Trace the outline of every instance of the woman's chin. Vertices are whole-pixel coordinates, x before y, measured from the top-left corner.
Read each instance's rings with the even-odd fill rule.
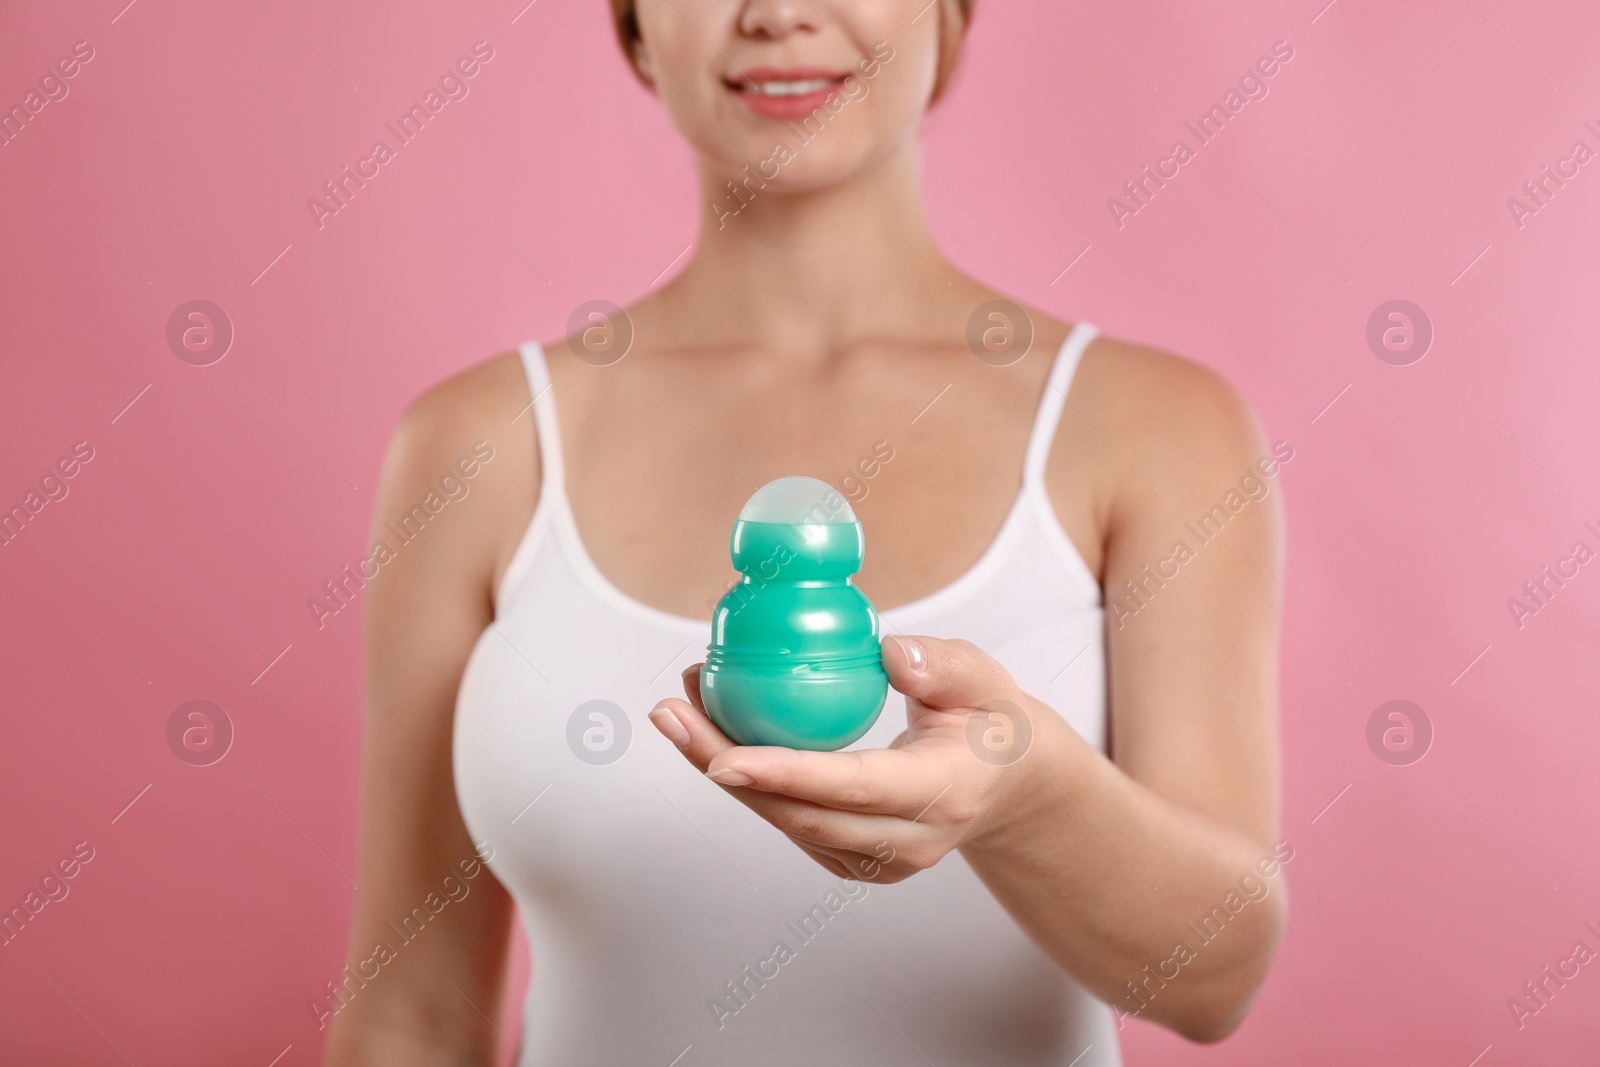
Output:
[[[714,195],[737,196],[747,201],[761,195],[796,195],[814,192],[861,179],[872,154],[865,146],[836,144],[827,146],[813,145],[794,149],[791,143],[779,151],[778,140],[755,149],[743,140],[737,145],[719,145],[714,152],[706,153],[713,175]]]

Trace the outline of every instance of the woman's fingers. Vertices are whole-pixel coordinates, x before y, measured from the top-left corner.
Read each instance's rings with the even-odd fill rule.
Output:
[[[791,839],[792,843],[825,869],[836,876],[843,878],[851,877],[848,864],[839,858],[841,854]]]
[[[907,696],[911,726],[887,749],[822,752],[774,746],[738,746],[719,729],[706,713],[699,686],[701,663],[683,671],[684,699],[664,699],[649,713],[653,722],[698,770],[787,836],[823,867],[840,876],[867,881],[897,881],[935,863],[955,845],[961,827],[976,818],[988,765],[974,757],[969,717],[978,709],[1027,700],[1003,666],[968,641],[895,637],[884,638],[881,657],[891,685]]]
[[[925,812],[933,801],[952,786],[952,778],[938,761],[905,749],[872,749],[838,752],[817,752],[770,746],[734,747],[715,754],[707,768],[714,780],[805,800],[819,805],[851,811],[913,819]]]
[[[823,848],[792,839],[795,844],[831,872],[846,880],[887,882],[897,880],[885,876],[885,867],[870,855],[842,850]]]
[[[882,640],[882,660],[891,685],[898,691],[930,708],[977,708],[987,701],[1001,699],[1015,702],[1020,694],[1013,679],[1001,664],[971,642],[920,636],[914,637],[891,635]]]
[[[785,835],[833,874],[858,880],[898,881],[907,871],[889,866],[896,854],[928,848],[931,829],[914,823],[947,788],[936,769],[924,759],[900,751],[868,750],[852,753],[821,753],[762,746],[737,746],[714,725],[701,704],[697,665],[683,672],[686,699],[670,698],[660,701],[649,715],[660,731],[682,750],[689,762]],[[753,775],[719,764],[735,761],[733,755],[753,758]],[[866,810],[849,810],[845,800],[865,804]],[[904,765],[880,765],[886,757]],[[830,799],[812,800],[800,793]]]
[[[675,744],[695,767],[704,774],[710,762],[717,754],[737,746],[721,732],[703,711],[683,699],[668,698],[658,702],[648,716],[660,732]]]
[[[704,662],[692,665],[681,672],[681,677],[688,700],[703,713],[705,711],[700,688],[700,672]]]
[[[743,787],[743,780],[732,774],[707,776],[778,829],[802,842],[848,851],[869,850],[880,840],[903,837],[905,820],[893,816],[846,811],[800,799]],[[660,701],[649,717],[669,739],[675,724],[689,738],[687,746],[676,741],[690,762],[704,773],[718,754],[739,748],[723,735],[702,711],[682,699],[670,698]]]
[[[818,805],[864,813],[916,818],[951,782],[938,765],[922,757],[896,749],[843,752],[813,752],[777,746],[738,746],[725,736],[709,719],[700,696],[698,663],[682,672],[687,701],[664,699],[651,714],[659,729],[679,746],[694,765],[718,784],[789,796]]]
[[[648,715],[660,731],[677,745],[700,771],[705,772],[711,759],[720,752],[737,746],[710,720],[704,709],[699,686],[699,663],[683,670],[681,677],[687,699],[667,698],[658,703]]]

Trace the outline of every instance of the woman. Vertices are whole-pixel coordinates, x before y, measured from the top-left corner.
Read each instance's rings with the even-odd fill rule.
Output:
[[[329,1065],[491,1063],[508,1051],[499,1014],[514,901],[528,930],[533,965],[520,1063],[1116,1065],[1122,1015],[1139,1015],[1199,1041],[1218,1041],[1239,1025],[1270,962],[1285,916],[1277,828],[1276,654],[1281,538],[1273,456],[1239,394],[1200,366],[1014,305],[946,260],[928,233],[918,187],[920,115],[947,85],[972,10],[958,0],[613,0],[627,58],[694,148],[705,207],[693,261],[663,289],[548,346],[531,343],[446,380],[401,418],[383,472],[376,523],[413,512],[446,474],[470,489],[405,544],[368,588],[368,699],[362,864],[349,967],[312,1008],[330,1026]],[[712,607],[728,583],[728,527],[755,487],[797,473],[843,487],[869,535],[858,585],[881,610],[891,701],[866,737],[837,754],[735,746],[706,718],[695,681]],[[686,700],[663,693],[682,670]]]

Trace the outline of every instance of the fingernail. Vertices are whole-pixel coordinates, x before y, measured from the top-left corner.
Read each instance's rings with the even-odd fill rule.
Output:
[[[729,786],[743,786],[748,785],[754,780],[751,776],[741,771],[727,768],[707,772],[706,776],[719,784]]]
[[[925,672],[927,664],[927,654],[921,643],[910,637],[896,635],[892,638],[900,645],[910,668],[914,672],[920,674]]]
[[[661,733],[681,749],[685,749],[691,744],[691,738],[686,728],[674,712],[666,708],[655,708],[648,716]]]

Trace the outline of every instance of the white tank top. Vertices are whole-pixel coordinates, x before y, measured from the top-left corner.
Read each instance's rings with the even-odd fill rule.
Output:
[[[646,719],[658,699],[681,694],[679,671],[704,657],[711,624],[651,607],[618,590],[595,567],[580,539],[567,498],[555,402],[539,344],[521,348],[542,456],[542,487],[536,511],[495,593],[495,620],[479,638],[465,667],[454,722],[453,766],[459,804],[472,837],[493,847],[491,868],[517,901],[528,940],[533,974],[523,1013],[522,1063],[537,1067],[705,1067],[709,1065],[926,1067],[1119,1067],[1120,1053],[1111,1010],[1051,964],[988,892],[958,851],[900,884],[841,881],[694,768]],[[1053,707],[1089,743],[1105,751],[1106,701],[1102,590],[1054,515],[1042,481],[1046,458],[1075,366],[1096,329],[1080,321],[1057,352],[1029,440],[1020,490],[996,538],[966,574],[929,596],[882,613],[884,631],[969,639],[998,659],[1025,691]],[[878,722],[850,748],[884,748],[905,727],[904,698],[893,689]]]

